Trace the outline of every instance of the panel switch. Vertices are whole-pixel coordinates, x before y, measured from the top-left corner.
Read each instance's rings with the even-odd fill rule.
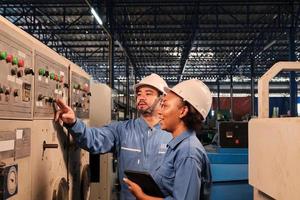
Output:
[[[17,68],[13,68],[12,70],[11,68],[11,75],[14,76],[17,74]]]
[[[24,72],[25,74],[26,75],[30,75],[28,74],[34,75],[34,72],[32,68],[25,68]]]
[[[38,101],[40,101],[44,99],[44,96],[41,94],[39,94],[38,97]]]
[[[15,89],[13,93],[14,97],[15,97],[19,96],[19,92],[18,89]]]
[[[23,70],[19,70],[17,73],[17,75],[19,78],[23,76],[24,74]]]
[[[9,87],[5,87],[4,85],[4,91],[5,95],[9,95],[11,92]]]

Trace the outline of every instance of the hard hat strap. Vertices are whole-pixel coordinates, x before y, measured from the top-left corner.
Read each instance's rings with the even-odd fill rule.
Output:
[[[153,113],[153,112],[155,108],[162,98],[163,95],[159,95],[161,96],[157,97],[153,104],[147,109],[146,110],[141,113],[143,114],[149,114]]]

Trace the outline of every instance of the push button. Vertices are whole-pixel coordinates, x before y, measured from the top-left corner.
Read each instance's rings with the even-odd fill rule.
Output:
[[[24,67],[24,60],[22,59],[21,58],[18,62],[18,67]]]
[[[86,93],[87,92],[89,91],[89,85],[86,83],[85,82],[83,89]]]
[[[55,76],[55,75],[52,71],[50,74],[50,79],[53,80],[54,80]]]
[[[13,57],[12,64],[15,65],[19,64],[18,63],[18,58],[14,56]]]
[[[6,60],[7,63],[11,63],[13,59],[13,56],[11,55],[7,55]]]
[[[7,57],[7,52],[5,51],[1,51],[0,56],[0,60],[5,60]]]
[[[40,76],[44,76],[45,72],[45,69],[44,68],[40,68],[39,70],[39,74]]]

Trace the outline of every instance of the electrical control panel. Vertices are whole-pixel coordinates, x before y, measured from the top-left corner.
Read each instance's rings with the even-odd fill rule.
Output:
[[[117,176],[117,171],[112,152],[104,154],[96,154],[90,155],[90,166],[91,178],[90,195],[90,199],[117,199],[117,192],[118,190],[116,186],[118,181]],[[90,127],[96,127],[103,126],[107,124],[111,123],[112,100],[112,92],[111,88],[104,84],[99,83],[95,82],[91,82],[91,91],[93,95],[91,97],[91,105],[90,118]],[[101,105],[101,108],[98,107]]]
[[[53,121],[56,107],[54,102],[56,98],[62,98],[75,112],[77,117],[81,118],[85,123],[89,124],[90,106],[90,76],[78,66],[61,56],[45,45],[14,25],[0,15],[0,143],[0,199],[23,200],[33,200],[42,199],[46,200],[57,199],[67,200],[72,199],[89,199],[90,182],[89,177],[89,153],[79,148],[62,125]]]
[[[53,103],[56,98],[62,98],[66,100],[68,97],[68,87],[69,89],[68,80],[68,67],[66,63],[64,66],[64,62],[56,62],[53,58],[51,59],[41,53],[37,52],[35,56],[35,69],[36,73],[35,78],[35,83],[34,106],[34,118],[46,118],[53,119],[54,113],[55,111]]]
[[[226,121],[224,122],[219,122],[218,124],[219,138],[220,147],[227,148],[248,148],[248,122],[238,121]]]
[[[33,174],[31,183],[32,187],[32,194],[31,199],[34,200],[49,200],[56,199],[69,200],[68,195],[68,187],[65,187],[68,181],[67,174],[67,168],[69,160],[68,153],[68,136],[65,132],[64,128],[59,124],[53,122],[53,120],[35,119],[32,126],[32,142],[31,165],[31,169]],[[57,195],[63,195],[58,198],[57,199]],[[61,182],[60,180],[66,180]]]
[[[72,71],[71,72],[71,83],[70,87],[71,93],[71,106],[75,113],[78,118],[85,119],[89,118],[90,106],[90,98],[91,94],[90,89],[90,81],[88,77],[80,75],[79,73]]]
[[[71,137],[69,149],[69,155],[70,161],[69,166],[70,188],[70,199],[76,200],[83,199],[89,199],[89,181],[88,176],[85,175],[89,173],[89,153],[86,151],[78,147],[77,143]],[[74,111],[76,115],[76,117],[81,118],[89,127],[90,109],[90,99],[91,95],[90,86],[90,76],[83,70],[78,66],[72,63],[71,62],[70,69],[70,105]]]
[[[32,101],[33,83],[33,79],[34,73],[32,60],[33,56],[33,51],[27,46],[21,42],[11,36],[9,36],[4,32],[1,31],[0,34],[0,118],[12,119],[28,119],[32,118]]]
[[[0,121],[0,200],[5,199],[16,200],[21,199],[27,200],[31,200],[31,164],[30,159],[31,155],[32,125],[32,121],[24,120],[12,120],[10,121],[5,119]]]

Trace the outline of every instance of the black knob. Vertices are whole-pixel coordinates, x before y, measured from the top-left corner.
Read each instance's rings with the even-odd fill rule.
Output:
[[[67,88],[69,88],[69,84],[68,83],[64,83],[64,87]]]
[[[91,96],[91,92],[88,92],[87,95],[90,96]]]
[[[9,95],[10,93],[10,89],[9,88],[5,88],[5,95]]]
[[[38,101],[40,101],[44,99],[44,96],[41,94],[39,94],[38,97]]]
[[[18,91],[17,89],[13,91],[15,92],[13,93],[14,97],[15,97],[19,96]]]
[[[50,97],[46,100],[48,101],[46,102],[53,103],[54,99],[51,97]]]
[[[17,71],[17,70],[18,69],[15,68],[11,69],[11,74],[12,76],[16,75]]]
[[[34,75],[34,72],[32,68],[25,68],[24,72],[25,74],[26,75],[30,75],[28,74]]]
[[[49,76],[49,71],[45,71],[45,72],[44,76],[47,77]]]
[[[23,76],[23,71],[21,70],[17,72],[17,75],[19,78]]]

